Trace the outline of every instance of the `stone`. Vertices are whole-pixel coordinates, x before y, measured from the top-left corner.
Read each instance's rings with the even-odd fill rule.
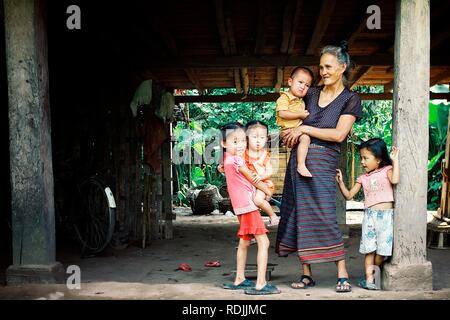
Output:
[[[423,263],[406,265],[408,264],[397,265],[395,264],[387,264],[383,267],[382,274],[382,289],[392,291],[427,291],[432,290],[432,264],[428,261],[423,262]]]
[[[10,265],[6,271],[6,281],[8,286],[14,285],[31,284],[63,284],[65,281],[65,272],[62,264],[58,262],[50,265]]]

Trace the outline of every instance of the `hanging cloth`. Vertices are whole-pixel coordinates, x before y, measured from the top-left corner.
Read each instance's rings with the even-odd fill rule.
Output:
[[[137,114],[137,110],[139,106],[144,105],[150,104],[150,103],[152,99],[152,80],[150,79],[142,82],[136,90],[131,103],[130,105],[134,118]]]

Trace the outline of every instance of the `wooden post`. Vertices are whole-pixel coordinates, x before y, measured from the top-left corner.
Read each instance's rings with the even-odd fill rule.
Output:
[[[13,241],[13,263],[6,272],[7,284],[38,283],[62,283],[64,279],[64,271],[61,264],[55,261],[55,218],[51,136],[48,78],[46,11],[45,1],[33,0],[4,0],[6,54],[9,103],[9,122],[10,144],[12,229]]]
[[[166,127],[168,139],[164,143],[162,147],[163,165],[163,176],[162,174],[164,195],[163,202],[164,211],[163,216],[164,221],[164,239],[173,239],[172,209],[172,196],[173,192],[172,181],[172,144],[171,140],[172,132],[172,127],[169,122]]]
[[[446,145],[445,150],[445,158],[444,162],[442,166],[442,170],[443,178],[442,183],[441,198],[440,207],[437,212],[437,219],[443,219],[444,217],[448,218],[449,216],[448,204],[449,192],[448,186],[449,186],[448,174],[449,172],[449,163],[450,157],[449,159],[450,143],[450,126],[448,126],[447,133]],[[448,120],[449,125],[450,123],[450,113],[449,111]]]
[[[429,100],[430,42],[430,5],[429,0],[398,0],[396,10],[395,55],[394,66],[393,145],[398,146],[400,151],[400,183],[396,186],[394,195],[395,201],[393,247],[392,261],[383,267],[383,288],[389,290],[412,290],[419,291],[432,289],[432,265],[426,258],[427,202],[428,115],[427,109]]]
[[[353,142],[351,145],[351,185],[352,187],[355,183],[355,145]]]

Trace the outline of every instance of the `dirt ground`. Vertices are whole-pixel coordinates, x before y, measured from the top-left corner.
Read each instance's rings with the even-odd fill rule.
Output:
[[[238,226],[237,218],[221,215],[191,216],[188,211],[178,210],[177,218],[174,224],[174,240],[157,240],[144,249],[134,246],[118,251],[112,249],[97,257],[81,259],[75,252],[58,259],[66,266],[77,265],[81,268],[81,289],[69,289],[64,285],[34,285],[10,287],[0,286],[0,299],[137,299],[192,300],[215,299],[219,300],[260,299],[306,300],[337,299],[385,300],[402,299],[450,299],[450,250],[428,250],[428,259],[433,263],[433,291],[394,292],[390,291],[368,291],[357,287],[358,280],[362,275],[363,256],[358,253],[360,230],[361,212],[348,212],[347,222],[350,226],[350,235],[346,242],[348,271],[353,288],[351,293],[335,293],[336,269],[334,263],[313,265],[313,275],[317,282],[316,287],[305,290],[294,290],[288,285],[300,275],[298,260],[294,254],[286,258],[280,258],[274,252],[273,247],[275,242],[276,230],[272,229],[269,235],[272,244],[268,262],[276,265],[270,280],[281,289],[282,294],[256,297],[246,295],[241,291],[229,291],[221,288],[222,283],[234,280],[232,272],[235,268],[235,257],[237,241],[236,233]],[[256,246],[251,246],[248,263],[256,263]],[[204,267],[205,263],[212,260],[220,260],[221,267]],[[188,263],[192,268],[192,272],[177,270],[180,263]],[[252,278],[253,274],[248,274],[248,278]]]

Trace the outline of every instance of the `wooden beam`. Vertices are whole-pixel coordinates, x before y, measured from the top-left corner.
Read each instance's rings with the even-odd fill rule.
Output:
[[[229,55],[230,53],[230,48],[227,35],[225,19],[223,11],[223,0],[214,0],[215,9],[217,24],[218,29],[223,51],[225,55]]]
[[[166,48],[169,50],[169,54],[173,57],[178,57],[178,49],[175,40],[172,35],[169,31],[165,22],[161,20],[158,16],[154,16],[153,21],[153,28],[158,35],[164,43]],[[183,68],[185,73],[189,80],[195,87],[200,93],[204,94],[204,88],[201,84],[200,81],[195,72],[192,68]]]
[[[263,50],[265,41],[265,34],[268,24],[268,13],[269,9],[268,7],[269,5],[268,0],[259,0],[258,5],[259,10],[258,17],[257,32],[256,36],[254,53],[255,55],[259,55],[263,54]]]
[[[293,55],[280,54],[276,55],[250,56],[239,55],[231,56],[179,56],[175,58],[147,56],[147,58],[143,63],[145,67],[168,69],[199,68],[230,68],[253,67],[269,67],[290,66],[292,67],[300,65],[309,66],[316,66],[319,62],[319,57],[308,55]],[[363,56],[353,56],[352,59],[357,66],[389,66],[393,65],[393,54],[374,54]],[[447,56],[441,55],[436,55],[431,57],[431,66],[450,66],[450,61]]]
[[[368,27],[366,25],[367,21],[367,17],[365,15],[365,17],[358,27],[350,36],[347,41],[348,41],[348,47],[351,48],[358,37],[359,37],[363,30],[364,30]]]
[[[430,78],[430,87],[431,87],[435,85],[442,80],[450,76],[450,70],[445,70]],[[394,81],[391,81],[391,82],[385,85],[384,86],[384,93],[389,92],[393,89]]]
[[[249,89],[249,82],[248,69],[245,67],[240,69],[242,78],[243,87],[243,91],[244,95],[248,95]]]
[[[215,9],[216,15],[216,19],[222,46],[223,51],[226,56],[232,55],[236,55],[237,51],[233,28],[230,13],[229,11],[225,11],[224,6],[223,0],[214,0]],[[247,68],[233,68],[233,75],[235,84],[236,92],[241,93],[248,94],[249,88],[249,82]],[[262,14],[260,10],[260,19],[263,12]],[[259,41],[263,41],[260,38]]]
[[[163,42],[165,46],[168,50],[170,55],[174,57],[178,56],[178,51],[176,43],[173,37],[169,31],[168,30],[166,23],[156,16],[154,16],[153,21],[153,27],[154,31],[158,34],[159,37]]]
[[[312,55],[317,54],[317,49],[320,44],[323,37],[326,31],[334,9],[337,0],[323,0],[320,12],[319,11],[318,17],[313,34],[307,49],[306,52],[307,55]]]
[[[295,43],[296,31],[303,2],[302,0],[292,0],[288,2],[285,8],[283,18],[283,23],[282,41],[280,47],[280,51],[282,54],[286,54],[290,55],[294,49]],[[283,67],[278,66],[276,70],[276,81],[274,85],[275,92],[279,92],[283,83],[283,79],[284,69]]]
[[[277,68],[277,73],[275,87],[274,85],[275,92],[280,92],[281,87],[283,83],[283,76],[284,72],[283,68]]]
[[[187,76],[191,82],[197,88],[201,94],[203,94],[205,89],[204,88],[200,82],[199,78],[194,69],[189,68],[184,70]]]
[[[234,35],[233,27],[232,26],[231,18],[228,14],[225,19],[226,23],[228,40],[230,52],[231,55],[235,55],[237,52],[236,43]]]
[[[291,26],[291,34],[290,34],[288,46],[287,51],[288,54],[291,54],[294,48],[295,44],[296,34],[296,30],[300,19],[300,15],[303,4],[303,0],[296,0],[295,3],[295,9]]]
[[[348,47],[351,48],[358,37],[366,30],[368,30],[367,27],[367,20],[369,16],[366,11],[367,10],[367,6],[363,6],[364,10],[363,12],[360,12],[360,16],[364,17],[363,18],[358,26],[356,30],[347,37]],[[381,1],[377,0],[379,1],[371,1],[370,5],[380,5]]]
[[[210,96],[175,96],[175,104],[184,103],[209,103],[232,102],[275,102],[279,97],[279,93],[267,93],[269,94],[257,95],[248,95],[244,97],[239,94],[233,94]],[[393,93],[359,93],[361,100],[393,100]],[[450,93],[430,93],[430,99],[437,99],[450,100]]]
[[[431,3],[433,6],[431,13],[431,21],[432,21],[440,16],[447,18],[447,15],[450,8],[450,2],[446,1],[437,1],[439,2],[434,1]],[[440,6],[435,6],[435,5],[439,5]]]
[[[360,67],[360,69],[357,74],[354,75],[351,81],[350,80],[348,86],[352,89],[357,85],[359,80],[361,80],[364,76],[365,75],[371,71],[373,67],[363,66],[364,67]]]
[[[430,45],[430,48],[431,50],[437,47],[442,43],[448,39],[450,38],[450,29],[446,29],[448,30],[441,31],[441,32],[437,34],[433,34]]]
[[[393,80],[387,84],[384,85],[384,93],[389,93],[393,90],[394,80]]]
[[[280,53],[288,53],[288,54],[292,53],[295,43],[296,29],[298,25],[301,9],[303,4],[303,0],[291,0],[287,5],[284,12],[283,19],[283,26],[282,41],[280,49]]]
[[[430,78],[430,87],[431,87],[437,84],[444,79],[450,77],[450,70],[445,70],[440,72],[434,76]]]
[[[233,70],[234,78],[236,91],[237,93],[241,93],[243,92],[241,83],[240,74],[240,70],[236,68],[234,69]]]

